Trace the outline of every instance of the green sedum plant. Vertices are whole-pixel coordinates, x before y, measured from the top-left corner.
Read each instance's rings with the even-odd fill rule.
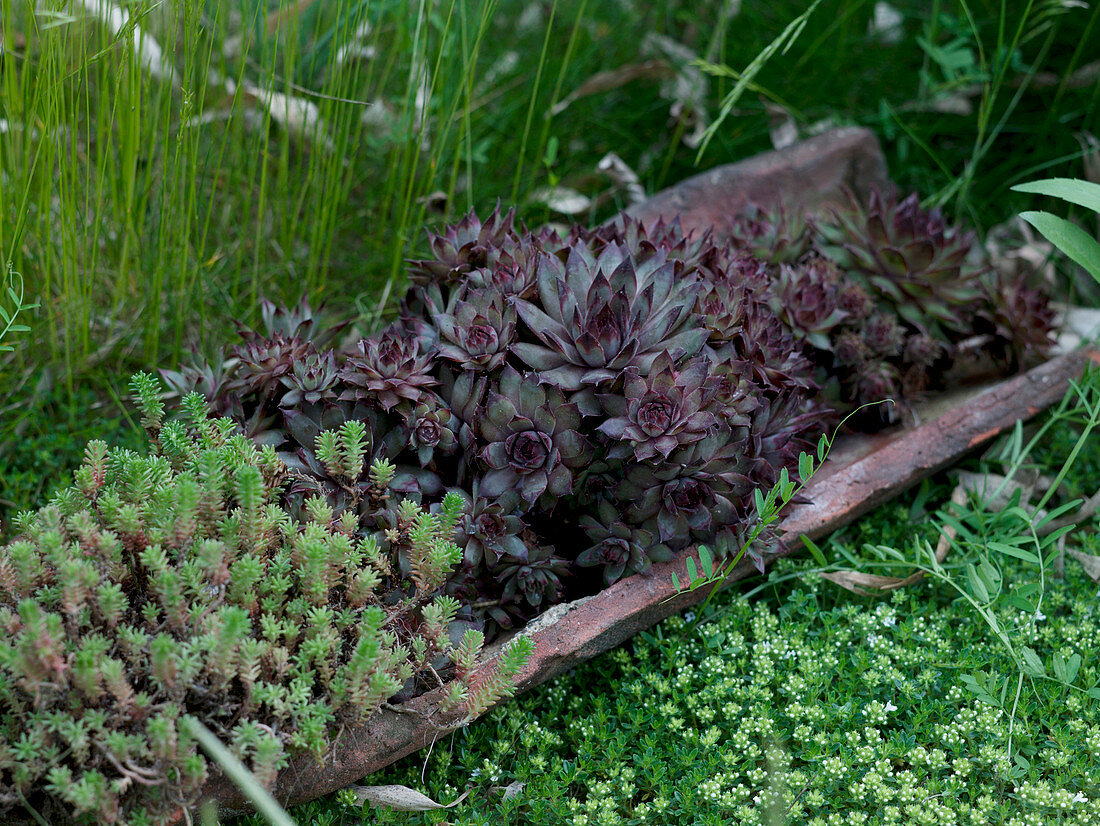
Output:
[[[495,668],[479,670],[482,634],[454,631],[458,602],[440,591],[462,553],[452,540],[465,503],[456,495],[446,495],[435,513],[390,493],[394,467],[381,458],[367,464],[361,423],[352,421],[317,437],[317,458],[348,496],[348,506],[337,513],[320,495],[306,498],[301,518],[294,518],[278,503],[293,474],[270,447],[257,448],[229,419],[210,419],[198,393],[183,399],[183,419],[168,420],[155,379],[139,373],[132,385],[150,441],[149,455],[90,441],[74,483],[37,512],[19,514],[16,538],[0,551],[0,818],[36,811],[51,820],[81,817],[100,823],[158,824],[194,801],[209,772],[199,752],[190,720],[203,722],[267,786],[296,754],[323,758],[336,728],[362,722],[389,701],[455,676],[440,709],[451,723],[475,716],[512,689],[512,679],[524,662],[530,645],[522,639],[505,649]]]

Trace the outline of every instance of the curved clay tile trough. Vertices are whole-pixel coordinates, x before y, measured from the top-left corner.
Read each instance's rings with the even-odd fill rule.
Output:
[[[806,502],[790,509],[780,528],[796,548],[798,536],[819,537],[846,524],[994,437],[1020,419],[1029,418],[1062,398],[1071,380],[1080,374],[1089,360],[1100,361],[1100,353],[1080,351],[1060,356],[1026,373],[947,404],[947,410],[918,426],[843,440],[804,491]],[[719,234],[747,203],[803,205],[814,209],[843,201],[845,188],[859,195],[885,180],[885,163],[873,134],[861,129],[843,129],[770,153],[696,176],[629,210],[642,221],[679,216],[685,230],[714,226]],[[685,556],[619,582],[595,596],[556,606],[523,631],[534,641],[534,653],[519,679],[519,691],[532,688],[615,646],[640,631],[706,598],[706,588],[676,596],[671,574],[686,582]],[[340,789],[432,743],[450,729],[428,721],[444,692],[440,688],[404,703],[400,713],[384,709],[365,724],[344,730],[322,766],[306,756],[280,772],[274,793],[286,805],[305,802]],[[237,789],[222,776],[214,774],[204,797],[215,800],[224,815],[241,813],[248,808]],[[756,569],[747,561],[732,572],[727,584],[751,575]]]

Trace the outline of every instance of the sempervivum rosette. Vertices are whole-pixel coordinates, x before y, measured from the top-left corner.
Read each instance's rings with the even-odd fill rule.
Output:
[[[563,497],[573,492],[573,470],[586,464],[591,454],[589,443],[580,432],[581,417],[576,405],[568,401],[557,387],[541,385],[533,374],[522,375],[507,365],[501,375],[497,389],[489,391],[479,426],[480,438],[486,445],[479,454],[487,469],[481,479],[481,495],[496,499],[514,493],[530,507],[545,493],[553,497]]]
[[[693,540],[706,540],[719,528],[741,518],[735,504],[753,488],[748,441],[728,428],[716,428],[702,440],[674,453],[667,462],[634,464],[627,467],[625,477],[613,490],[614,500],[622,506],[625,520],[651,531],[660,542],[674,549],[683,548]]]
[[[486,288],[457,293],[446,311],[436,311],[432,308],[434,321],[439,331],[438,355],[455,363],[464,370],[491,371],[502,365],[516,336],[516,313],[503,294],[493,289]]]
[[[578,556],[576,563],[582,567],[593,567],[602,566],[604,583],[610,585],[623,576],[648,570],[652,562],[668,560],[671,556],[670,548],[658,541],[653,532],[624,522],[618,506],[605,499],[601,499],[598,504],[596,514],[581,516],[580,524],[592,544]]]
[[[431,355],[421,351],[421,340],[412,332],[399,325],[393,325],[382,333],[360,341],[355,352],[348,357],[340,377],[349,387],[342,397],[354,400],[360,399],[376,401],[386,412],[403,402],[414,405],[420,402],[426,390],[437,385],[439,381],[433,377]]]
[[[625,373],[623,394],[603,394],[599,398],[609,417],[598,428],[599,433],[618,442],[610,448],[609,457],[619,459],[632,457],[638,461],[658,458],[667,459],[672,450],[702,440],[709,430],[718,424],[715,401],[719,387],[717,377],[712,378],[709,361],[705,358],[695,358],[677,370],[669,353],[663,353],[654,361],[648,377],[641,377],[636,368],[629,368]]]
[[[973,233],[962,232],[948,225],[939,209],[923,210],[915,193],[899,201],[896,194],[873,191],[865,209],[853,200],[850,209],[837,211],[828,219],[818,223],[828,254],[852,277],[861,279],[902,317],[914,325],[924,328],[940,325],[950,335],[965,335],[972,330],[974,313],[981,297],[980,269],[968,265],[968,254],[975,240]]]
[[[536,342],[518,342],[511,351],[525,364],[540,373],[541,379],[567,392],[616,380],[628,366],[645,376],[659,354],[667,351],[677,359],[698,353],[706,338],[706,332],[695,323],[692,311],[698,286],[693,279],[683,278],[683,264],[667,260],[661,252],[638,264],[627,249],[612,242],[596,257],[580,242],[569,246],[565,260],[551,254],[540,257],[538,271],[539,301],[516,301],[517,312]]]
[[[499,259],[503,247],[517,245],[521,239],[514,226],[514,208],[502,216],[499,205],[483,223],[474,212],[469,214],[456,224],[448,226],[442,234],[431,233],[430,240],[432,258],[410,262],[409,275],[414,284],[458,284],[473,270],[494,266]]]

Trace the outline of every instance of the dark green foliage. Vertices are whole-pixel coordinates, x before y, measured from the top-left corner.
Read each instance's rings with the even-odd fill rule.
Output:
[[[525,643],[511,646],[494,670],[477,672],[483,637],[475,631],[454,642],[449,635],[459,604],[441,590],[463,551],[451,540],[465,507],[460,497],[448,494],[434,513],[390,493],[394,470],[383,458],[366,462],[370,444],[364,424],[353,420],[317,435],[316,459],[347,496],[339,513],[322,496],[305,497],[299,519],[280,506],[288,481],[295,477],[269,444],[259,449],[228,419],[209,419],[197,393],[184,400],[187,419],[166,419],[156,380],[141,374],[132,383],[154,451],[147,455],[90,441],[73,486],[58,493],[44,509],[19,515],[16,539],[0,549],[0,735],[0,814],[29,805],[59,820],[68,813],[103,822],[156,822],[192,801],[207,776],[207,766],[182,720],[193,715],[209,726],[267,784],[296,753],[323,757],[335,728],[363,721],[392,697],[450,661],[457,676],[443,709],[475,716],[508,691],[528,649]]]

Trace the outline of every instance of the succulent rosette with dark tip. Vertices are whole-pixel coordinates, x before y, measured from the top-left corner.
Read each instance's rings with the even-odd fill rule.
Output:
[[[568,244],[578,240],[597,255],[609,244],[618,244],[632,251],[636,261],[644,261],[658,253],[662,253],[666,260],[682,261],[687,274],[700,267],[715,268],[723,254],[722,248],[716,244],[710,230],[685,235],[678,218],[666,222],[662,217],[655,222],[646,224],[624,214],[615,220],[593,229],[576,226],[569,233]]]
[[[486,446],[479,455],[488,469],[481,478],[480,495],[497,499],[512,491],[531,507],[545,492],[556,498],[572,493],[573,470],[585,464],[591,456],[591,448],[586,438],[580,433],[581,417],[576,405],[567,401],[559,388],[542,385],[533,373],[521,374],[508,365],[501,374],[498,390],[490,390],[479,425],[480,436]]]
[[[817,439],[835,420],[831,411],[816,397],[809,397],[796,391],[786,391],[758,409],[754,417],[750,437],[752,460],[750,478],[763,482],[768,487],[773,485],[781,468],[796,466],[799,454],[803,452],[813,453]]]
[[[314,310],[304,296],[295,307],[291,308],[273,303],[265,298],[261,299],[261,317],[263,326],[269,338],[280,334],[285,338],[309,341],[319,350],[329,347],[337,337],[349,324],[348,320],[336,321],[323,312],[323,306]],[[248,338],[255,334],[246,327],[241,326],[242,337]]]
[[[897,368],[887,362],[871,361],[860,365],[855,372],[853,378],[855,401],[860,404],[882,402],[887,399],[898,400],[901,377]],[[897,415],[896,404],[878,404],[880,416],[886,421],[894,421]]]
[[[417,457],[422,467],[428,465],[436,451],[445,454],[453,452],[456,446],[456,436],[452,428],[458,428],[458,423],[450,410],[445,407],[420,403],[408,415],[405,422],[408,447],[417,452]]]
[[[1022,277],[1010,282],[992,279],[983,286],[987,299],[987,304],[980,314],[982,327],[992,333],[995,340],[990,349],[992,357],[1011,370],[1035,362],[1052,348],[1055,314],[1048,295],[1027,285]]]
[[[735,245],[749,252],[756,258],[773,264],[794,263],[809,251],[813,238],[813,224],[811,219],[800,210],[787,210],[781,205],[770,210],[766,210],[754,204],[749,204],[743,215],[732,219],[732,235]]]
[[[837,304],[837,290],[839,275],[834,265],[820,257],[811,257],[795,265],[781,264],[771,303],[774,311],[786,324],[796,337],[804,338],[811,344],[821,350],[830,350],[829,334],[847,315]]]
[[[897,356],[903,351],[906,340],[905,332],[894,315],[883,313],[876,313],[866,320],[862,326],[862,338],[873,357],[887,358]]]
[[[433,258],[409,262],[409,278],[415,284],[458,284],[473,270],[490,267],[499,260],[500,252],[508,243],[515,244],[521,239],[515,229],[515,213],[514,209],[502,215],[499,205],[483,223],[472,211],[456,224],[447,226],[442,234],[430,233],[430,245]]]
[[[295,364],[317,356],[317,351],[311,341],[285,337],[280,332],[269,338],[263,338],[253,333],[244,343],[233,348],[232,352],[239,360],[230,385],[232,391],[252,394],[262,404],[268,400],[283,396],[284,380],[293,375]]]
[[[600,499],[595,516],[587,514],[581,517],[580,524],[592,544],[577,557],[576,562],[581,567],[603,566],[604,585],[610,585],[623,576],[648,570],[652,562],[671,559],[671,551],[668,546],[658,541],[652,532],[624,522],[618,508],[606,499]]]
[[[939,360],[945,353],[945,345],[925,333],[915,333],[906,338],[903,350],[903,358],[906,363],[921,368],[929,368]]]
[[[432,374],[432,359],[430,353],[421,352],[420,338],[395,324],[379,334],[360,341],[355,352],[348,357],[339,377],[350,387],[341,396],[347,400],[375,400],[386,412],[403,402],[415,405],[419,403],[427,390],[439,384]]]
[[[700,324],[707,330],[709,340],[715,343],[729,341],[742,329],[747,311],[748,301],[744,285],[727,278],[704,280],[695,308],[700,318]]]
[[[613,490],[613,500],[622,504],[625,522],[651,530],[660,542],[678,550],[694,540],[706,540],[717,528],[741,518],[736,503],[754,488],[749,442],[728,428],[718,428],[702,440],[672,454],[667,462],[628,465],[625,470],[625,477]]]
[[[609,452],[610,458],[621,459],[631,456],[636,460],[667,459],[671,452],[681,447],[702,440],[709,430],[719,424],[715,413],[718,382],[712,378],[709,361],[705,358],[695,358],[678,369],[668,353],[663,353],[653,362],[649,375],[643,378],[634,367],[625,371],[623,394],[603,394],[598,397],[609,417],[596,430],[614,442]]]
[[[287,391],[279,401],[279,406],[289,408],[302,404],[316,404],[329,401],[335,401],[337,397],[335,390],[338,384],[339,371],[337,365],[335,355],[331,350],[318,353],[313,353],[294,363],[290,375],[279,378]]]
[[[872,191],[866,209],[852,200],[850,209],[835,211],[830,219],[818,222],[826,251],[848,274],[861,276],[870,288],[887,301],[902,318],[919,327],[928,328],[938,323],[951,334],[967,334],[972,327],[973,314],[981,297],[980,277],[983,270],[968,264],[968,255],[975,240],[973,233],[959,231],[947,224],[940,209],[923,210],[915,193],[899,201],[895,192]]]
[[[519,554],[504,554],[490,570],[494,579],[503,586],[500,598],[502,605],[526,603],[532,609],[543,608],[560,601],[564,590],[561,580],[569,571],[569,561],[555,555],[552,547],[536,544],[534,536],[529,534]]]
[[[476,289],[453,301],[447,311],[434,314],[434,321],[439,331],[439,341],[436,346],[439,356],[454,362],[464,370],[490,371],[502,366],[516,337],[516,312],[507,302],[504,295],[492,289]]]
[[[470,566],[495,565],[503,556],[508,555],[518,559],[524,554],[524,545],[521,535],[526,527],[521,517],[505,508],[501,502],[477,495],[475,490],[475,497],[457,527],[455,541],[463,551],[465,563]]]
[[[752,368],[744,361],[728,358],[715,360],[711,367],[712,380],[715,391],[714,402],[720,418],[731,429],[750,425],[752,413],[764,403],[761,387],[752,381]]]
[[[635,262],[629,250],[617,244],[608,244],[597,258],[579,242],[569,246],[565,260],[546,254],[539,260],[539,303],[522,300],[516,302],[517,312],[536,342],[517,342],[511,350],[520,361],[540,373],[541,379],[567,392],[615,380],[627,367],[634,367],[645,376],[659,353],[669,351],[676,359],[697,354],[707,337],[707,331],[697,325],[692,311],[699,285],[694,279],[683,278],[683,264],[667,260],[661,252],[642,263]]]

